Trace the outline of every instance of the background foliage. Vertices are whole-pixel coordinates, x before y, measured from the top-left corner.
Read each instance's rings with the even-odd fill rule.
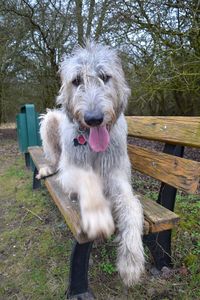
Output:
[[[128,82],[132,90],[132,95],[129,102],[128,113],[144,115],[200,115],[200,109],[200,0],[137,0],[133,1],[119,0],[114,1],[108,0],[42,0],[2,0],[0,6],[0,122],[13,121],[21,103],[34,102],[40,112],[47,107],[52,107],[55,102],[55,97],[58,92],[60,83],[58,73],[59,64],[64,53],[68,55],[77,43],[82,44],[86,37],[111,45],[119,50]]]

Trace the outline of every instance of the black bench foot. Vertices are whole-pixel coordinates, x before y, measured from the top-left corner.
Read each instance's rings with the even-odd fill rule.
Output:
[[[74,300],[94,300],[95,298],[93,294],[91,293],[93,292],[88,292],[80,294],[74,296],[68,297],[67,298],[67,299]]]
[[[67,299],[86,300],[91,300],[95,299],[94,295],[93,295],[88,286],[88,270],[90,253],[92,248],[93,242],[89,242],[84,244],[80,244],[77,242],[75,242],[72,252],[71,257],[70,273],[69,280],[69,285],[67,293]]]

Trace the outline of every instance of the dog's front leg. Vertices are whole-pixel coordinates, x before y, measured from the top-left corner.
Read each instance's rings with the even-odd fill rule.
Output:
[[[125,174],[123,176],[123,172],[113,172],[110,184],[111,188],[111,194],[113,206],[113,211],[116,225],[118,233],[117,240],[119,244],[118,248],[117,265],[118,270],[122,279],[127,286],[131,285],[138,282],[142,273],[144,270],[144,256],[142,240],[143,224],[143,213],[141,205],[137,197],[133,193],[132,188]]]
[[[105,198],[103,194],[103,190],[102,185],[100,179],[97,174],[90,170],[89,172],[84,172],[82,180],[82,184],[81,184],[79,189],[80,201],[80,205],[82,218],[83,230],[87,233],[89,237],[93,239],[99,236],[108,237],[114,232],[114,222],[111,214],[111,210],[109,206],[109,202]]]
[[[103,194],[103,189],[101,180],[99,176],[91,169],[87,170],[75,167],[68,167],[67,172],[61,174],[60,178],[63,187],[66,192],[70,190],[77,193],[79,198],[80,206],[82,221],[82,225],[83,231],[87,234],[90,239],[94,239],[98,237],[104,237],[108,238],[114,231],[114,223],[109,202],[105,198]]]

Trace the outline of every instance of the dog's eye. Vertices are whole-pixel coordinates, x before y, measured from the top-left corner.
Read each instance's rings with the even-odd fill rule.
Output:
[[[104,73],[101,73],[99,76],[100,79],[105,83],[107,83],[111,77],[111,76]]]
[[[72,79],[72,84],[77,87],[82,83],[82,80],[80,76],[77,76],[73,81]]]

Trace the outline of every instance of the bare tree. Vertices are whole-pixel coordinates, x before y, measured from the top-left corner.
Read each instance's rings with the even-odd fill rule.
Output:
[[[133,1],[123,0],[112,1],[108,0],[46,0],[42,1],[36,0],[2,0],[0,6],[0,24],[1,30],[0,37],[1,41],[0,48],[0,120],[6,120],[13,112],[13,103],[16,108],[23,102],[32,101],[37,104],[38,110],[54,106],[54,100],[59,88],[59,78],[58,74],[59,64],[64,53],[68,55],[77,43],[83,45],[86,39],[92,39],[112,45],[120,51],[128,81],[132,89],[132,95],[129,105],[129,113],[138,114],[182,114],[187,115],[200,113],[199,91],[200,87],[200,0],[170,0],[158,1],[152,0],[148,1],[138,0]]]

